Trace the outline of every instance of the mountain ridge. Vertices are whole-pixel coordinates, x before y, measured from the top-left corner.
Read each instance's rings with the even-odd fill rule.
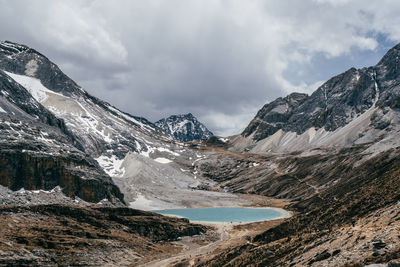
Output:
[[[274,152],[290,152],[322,147],[347,146],[355,144],[378,142],[376,136],[382,136],[387,139],[394,140],[398,126],[398,122],[400,95],[399,61],[400,51],[400,43],[387,52],[375,66],[360,68],[362,69],[351,68],[346,71],[331,78],[322,85],[310,95],[295,93],[275,100],[264,105],[242,133],[238,136],[232,138],[233,150],[238,151],[249,150],[257,153]],[[297,97],[299,101],[296,105],[288,106],[288,99]]]

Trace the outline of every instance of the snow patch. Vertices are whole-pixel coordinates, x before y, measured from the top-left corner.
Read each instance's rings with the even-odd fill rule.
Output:
[[[23,188],[22,188],[15,192],[18,194],[35,194],[44,193],[48,194],[56,192],[61,192],[61,187],[59,186],[57,186],[50,190],[45,190],[41,189],[37,190],[26,190]]]
[[[0,112],[7,113],[5,110],[0,107]]]
[[[148,158],[150,157],[150,153],[153,153],[155,149],[151,147],[147,146],[146,145],[147,151],[142,150],[139,154],[143,156]]]
[[[167,164],[172,162],[172,161],[166,158],[159,157],[159,158],[154,159],[155,161],[163,164]]]
[[[61,190],[60,186],[57,186],[52,189],[47,191],[48,190],[41,190],[43,189],[38,190],[34,190],[30,191],[31,192],[36,194],[41,193],[45,193],[47,194],[56,192],[60,192]],[[29,192],[29,191],[30,190],[26,190],[26,192]]]
[[[152,202],[152,201],[146,198],[145,197],[145,196],[140,193],[137,194],[137,199],[134,201],[129,203],[129,207],[134,209],[147,210],[151,210]]]
[[[20,75],[8,72],[5,71],[5,73],[22,86],[27,89],[32,96],[40,103],[43,103],[48,97],[47,93],[55,93],[43,86],[43,85],[40,80],[39,80],[35,78],[23,75]]]
[[[122,163],[123,163],[124,159],[119,159],[114,155],[113,154],[110,158],[104,155],[101,156],[95,159],[107,174],[112,177],[121,177],[123,176],[125,172],[125,168],[121,167]]]
[[[124,118],[126,120],[132,122],[140,127],[140,128],[152,131],[153,130],[154,130],[153,128],[139,121],[132,117],[127,115],[115,108],[111,106],[108,106],[108,110],[109,109],[115,112],[120,116]]]
[[[160,147],[159,147],[155,149],[161,152],[166,152],[171,154],[175,156],[180,156],[180,154],[172,151],[166,148]]]

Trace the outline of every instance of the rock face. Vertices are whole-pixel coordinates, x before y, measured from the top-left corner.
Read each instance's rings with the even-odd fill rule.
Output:
[[[377,137],[379,131],[386,136],[388,132],[394,132],[397,126],[397,119],[399,110],[400,85],[399,68],[400,44],[390,50],[377,65],[371,67],[359,69],[352,68],[341,74],[330,79],[309,96],[302,94],[294,93],[284,98],[280,98],[264,106],[258,113],[241,135],[248,141],[245,146],[250,149],[257,147],[253,152],[278,151],[293,151],[316,147],[337,145],[344,146],[359,143],[365,143],[377,141],[372,136]],[[262,147],[254,144],[261,141]]]
[[[182,115],[172,115],[167,118],[162,119],[156,122],[155,124],[162,129],[173,136],[175,138],[180,141],[186,142],[195,140],[206,139],[214,134],[210,131],[201,123],[190,113]]]
[[[280,129],[285,128],[287,123],[294,114],[294,110],[302,104],[309,97],[306,94],[294,93],[284,98],[279,98],[272,102],[266,105],[259,111],[254,119],[250,123],[243,132],[242,135],[246,137],[254,133],[254,139],[259,140],[263,139],[273,134]]]

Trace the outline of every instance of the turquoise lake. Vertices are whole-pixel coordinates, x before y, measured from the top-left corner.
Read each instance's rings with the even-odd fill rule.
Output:
[[[183,217],[193,221],[218,222],[253,222],[269,220],[276,219],[284,217],[284,213],[278,210],[269,208],[192,208],[188,209],[173,209],[153,211],[160,214],[169,215],[173,215]]]

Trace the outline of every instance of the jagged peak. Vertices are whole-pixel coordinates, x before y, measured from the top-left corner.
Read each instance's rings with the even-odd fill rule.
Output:
[[[189,141],[207,138],[214,134],[206,128],[203,124],[199,122],[197,118],[191,113],[186,113],[188,114],[172,115],[166,118],[161,119],[155,123],[159,127],[176,138],[181,141]]]
[[[196,118],[192,113],[188,113],[186,114],[174,114],[167,117],[166,119],[171,118],[192,118],[196,119]]]

